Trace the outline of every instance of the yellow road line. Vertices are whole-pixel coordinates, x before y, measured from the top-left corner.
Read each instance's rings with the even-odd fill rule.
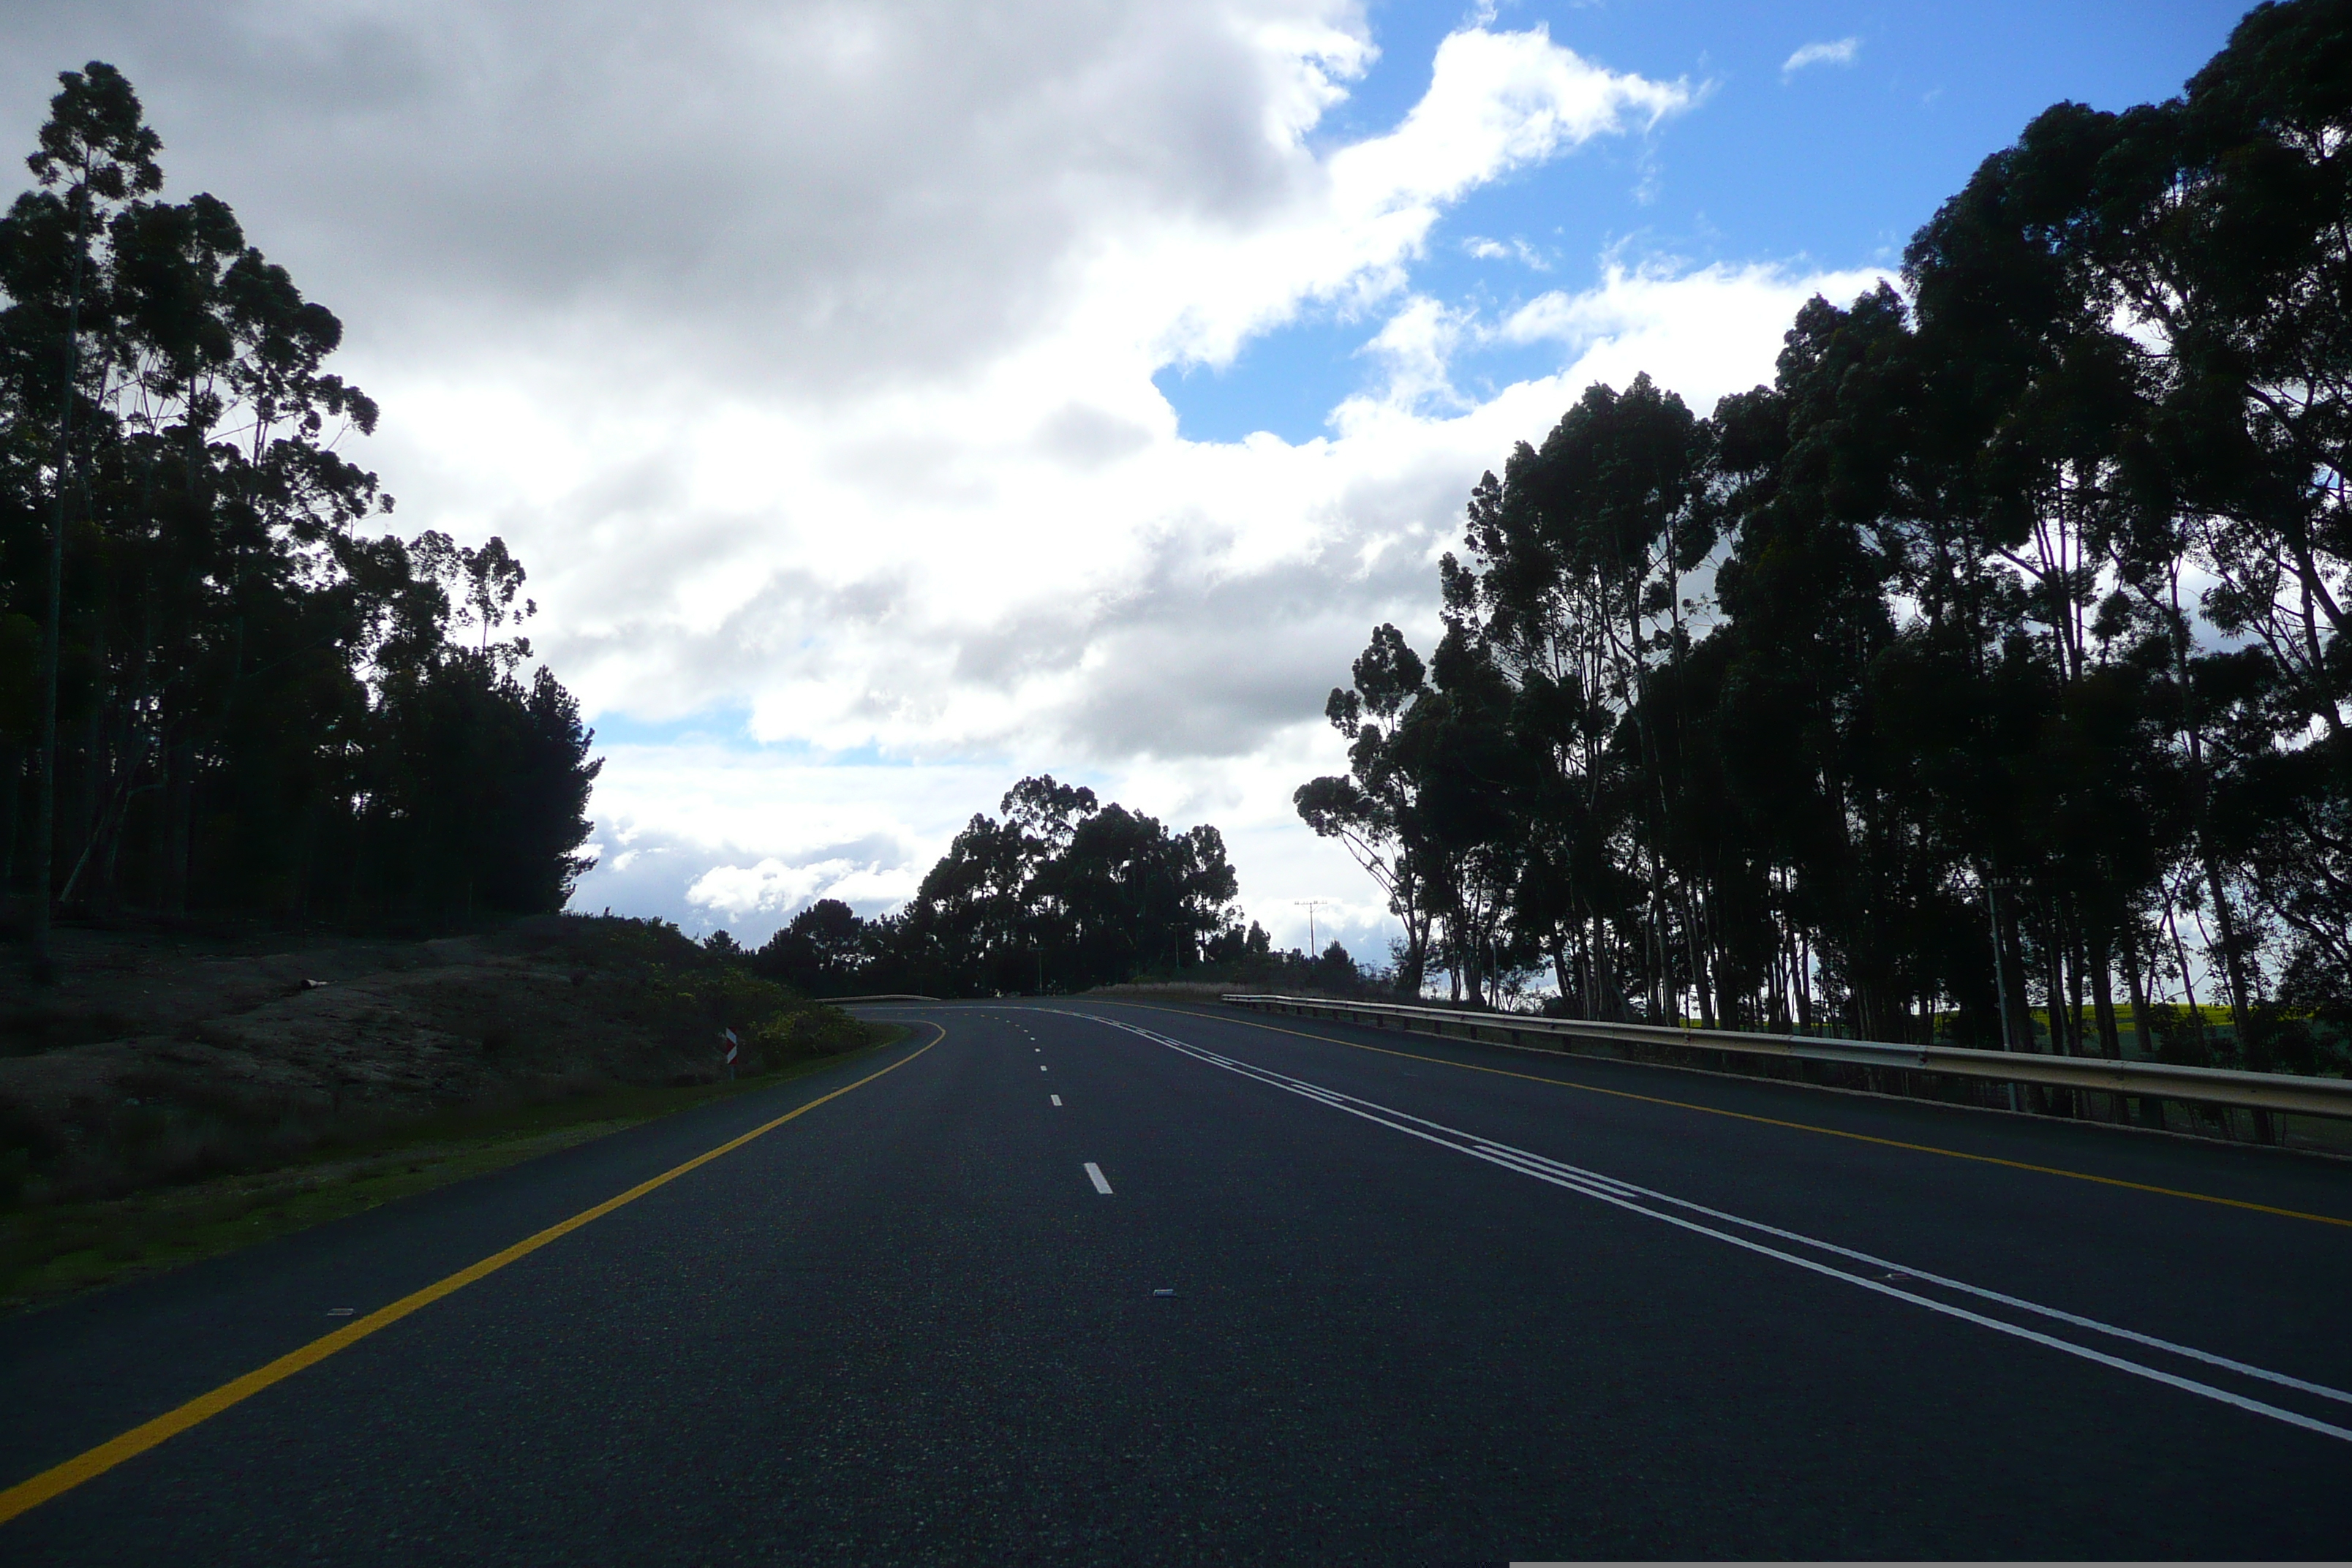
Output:
[[[811,1101],[296,1350],[0,1493],[0,1524],[89,1480],[438,1300],[806,1113],[907,1064],[945,1039],[944,1028],[932,1022],[940,1037],[887,1067]]]
[[[2060,1168],[1881,1137],[1601,1087],[1378,1047],[1264,1023],[1252,1016],[1223,1019],[1269,1031],[1415,1060],[1554,1085],[1581,1091],[1874,1144],[2297,1219],[2352,1229],[2352,1220]],[[1121,1004],[1197,1017],[1204,1015],[1149,1004]]]

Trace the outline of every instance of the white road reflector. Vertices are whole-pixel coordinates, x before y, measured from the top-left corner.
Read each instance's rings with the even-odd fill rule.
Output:
[[[1062,1100],[1060,1096],[1056,1095],[1053,1095],[1049,1097],[1054,1106],[1058,1107],[1062,1106]]]
[[[1112,1188],[1096,1163],[1085,1163],[1084,1169],[1098,1193],[1108,1196],[1112,1192]]]
[[[1043,1072],[1049,1070],[1046,1066],[1040,1064],[1040,1071]]]

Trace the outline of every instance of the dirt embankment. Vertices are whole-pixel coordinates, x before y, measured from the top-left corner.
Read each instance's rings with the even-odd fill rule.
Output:
[[[509,1106],[625,1085],[693,1084],[723,1076],[718,1032],[731,1026],[744,1040],[746,1070],[864,1044],[863,1026],[718,961],[668,928],[649,922],[546,916],[497,934],[419,942],[320,942],[291,951],[148,934],[60,931],[61,982],[37,989],[11,963],[0,1000],[0,1201],[97,1196],[259,1166],[456,1108]]]

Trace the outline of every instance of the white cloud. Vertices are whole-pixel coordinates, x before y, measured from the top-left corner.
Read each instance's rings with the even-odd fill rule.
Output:
[[[1851,295],[1865,276],[1764,268],[1619,268],[1491,319],[1414,288],[1413,270],[1471,194],[1601,140],[1638,142],[1704,89],[1610,69],[1533,29],[1465,26],[1437,47],[1422,99],[1387,131],[1335,142],[1326,118],[1378,53],[1353,0],[772,5],[764,0],[699,0],[656,13],[615,0],[287,6],[274,0],[126,7],[95,29],[36,6],[0,15],[0,110],[37,124],[51,61],[111,58],[137,81],[168,144],[173,195],[212,188],[234,202],[253,237],[349,323],[341,368],[381,400],[385,422],[362,460],[384,474],[407,526],[507,538],[530,568],[535,644],[594,717],[748,716],[721,738],[611,744],[591,810],[605,856],[578,901],[729,926],[752,941],[821,895],[878,910],[903,897],[964,821],[1024,773],[1051,770],[1178,825],[1224,829],[1253,913],[1286,943],[1306,941],[1300,898],[1339,899],[1341,940],[1374,958],[1381,913],[1356,867],[1296,823],[1289,792],[1344,761],[1321,701],[1379,620],[1431,641],[1435,553],[1456,543],[1468,485],[1521,438],[1539,438],[1590,379],[1648,371],[1699,405],[1768,376],[1790,314],[1812,288]],[[1342,402],[1318,439],[1186,440],[1151,376],[1171,364],[1223,365],[1249,341],[1309,313],[1362,321],[1371,389]],[[1554,344],[1558,370],[1493,388],[1460,371],[1477,353]]]
[[[1450,381],[1450,363],[1473,324],[1467,313],[1428,297],[1416,296],[1407,300],[1360,351],[1384,363],[1388,374],[1383,401],[1392,405],[1411,409],[1431,406],[1452,410],[1465,405]]]
[[[582,904],[660,907],[758,939],[813,897],[837,896],[871,912],[905,895],[964,821],[1025,773],[1049,770],[1180,826],[1217,823],[1244,874],[1244,908],[1291,944],[1306,941],[1301,897],[1358,900],[1336,929],[1361,958],[1381,953],[1381,912],[1358,869],[1297,824],[1288,795],[1304,779],[1345,766],[1339,742],[1319,721],[1321,700],[1379,620],[1395,620],[1426,650],[1434,635],[1433,554],[1454,546],[1469,483],[1520,439],[1538,440],[1592,380],[1622,385],[1643,369],[1705,413],[1720,395],[1769,380],[1790,318],[1816,292],[1843,302],[1876,285],[1880,273],[1758,266],[1674,270],[1611,266],[1590,289],[1550,291],[1490,325],[1418,295],[1403,300],[1372,340],[1391,371],[1385,387],[1344,404],[1330,437],[1293,446],[1266,436],[1236,446],[1182,442],[1162,429],[1145,446],[1057,482],[1027,458],[994,454],[975,494],[950,491],[920,534],[927,553],[963,530],[995,550],[1024,536],[996,521],[999,489],[1027,494],[1034,531],[1080,523],[1135,551],[1097,579],[1076,562],[1070,594],[1020,595],[976,606],[956,591],[956,565],[908,576],[906,597],[861,612],[813,606],[791,621],[809,647],[775,646],[743,684],[770,738],[913,756],[921,765],[867,765],[734,742],[613,747],[593,809],[613,842],[662,845],[667,853],[590,876]],[[1454,357],[1486,345],[1558,344],[1560,369],[1472,401],[1453,391]],[[656,701],[661,674],[638,668],[676,637],[558,667],[648,686],[636,705]],[[1031,567],[1053,582],[1064,567],[1039,560]]]
[[[711,867],[685,889],[687,903],[729,915],[740,923],[747,918],[785,916],[819,899],[835,899],[874,913],[902,903],[915,892],[921,878],[917,868],[889,867],[835,858],[793,867],[772,856],[748,867],[727,864]]]
[[[1395,295],[1445,206],[1481,184],[1595,137],[1640,131],[1690,101],[1688,88],[1610,71],[1533,32],[1456,32],[1436,51],[1429,90],[1393,131],[1318,153],[1306,140],[1340,78],[1370,55],[1341,7],[1244,32],[1264,104],[1207,139],[1255,186],[1245,197],[1205,189],[1200,169],[1163,177],[1151,147],[1116,180],[1090,155],[1060,175],[1085,195],[1086,227],[1038,265],[1061,278],[1060,304],[950,374],[910,374],[812,401],[792,388],[684,383],[570,345],[543,353],[507,338],[373,374],[409,509],[466,535],[500,531],[532,562],[541,648],[593,709],[665,720],[721,705],[749,709],[757,737],[929,760],[1027,744],[1080,760],[1163,749],[1244,752],[1318,679],[1331,633],[1401,594],[1415,551],[1387,551],[1383,540],[1430,527],[1418,496],[1355,506],[1352,497],[1418,461],[1326,446],[1202,447],[1181,440],[1150,374],[1170,362],[1216,360],[1318,300],[1363,311]],[[1397,395],[1452,410],[1443,382],[1443,310],[1415,343],[1409,311],[1373,344]],[[1200,616],[1276,606],[1294,635],[1237,671],[1215,667],[1222,638]],[[1108,711],[1103,693],[1129,687],[1138,649],[1196,666],[1188,690],[1137,694]],[[1085,94],[1063,136],[1083,147],[1112,123],[1185,116]],[[923,254],[951,253],[973,240],[952,200]],[[1334,587],[1325,554],[1381,564]],[[1147,88],[1121,64],[1078,70]]]
[[[1317,161],[1306,147],[1307,123],[1284,127],[1298,163],[1298,201],[1250,233],[1186,225],[1123,239],[1091,284],[1096,297],[1113,303],[1127,333],[1144,323],[1157,328],[1136,345],[1160,362],[1226,363],[1249,336],[1292,319],[1303,304],[1319,300],[1361,310],[1397,290],[1444,210],[1473,190],[1596,138],[1648,129],[1696,100],[1692,86],[1611,71],[1555,43],[1541,26],[1525,32],[1457,31],[1438,46],[1428,91],[1393,131],[1345,145]]]
[[[1785,81],[1796,72],[1816,65],[1853,66],[1858,58],[1861,43],[1859,37],[1849,37],[1836,40],[1811,42],[1799,47],[1784,61],[1781,70]]]
[[[1462,241],[1463,250],[1475,258],[1484,260],[1516,259],[1531,269],[1541,272],[1550,270],[1550,261],[1522,237],[1516,237],[1507,243],[1485,237],[1471,236]]]
[[[1580,292],[1550,291],[1517,309],[1496,331],[1507,342],[1558,342],[1575,357],[1560,379],[1580,385],[1601,380],[1621,385],[1643,371],[1704,415],[1721,395],[1769,381],[1783,338],[1798,309],[1817,293],[1841,305],[1897,276],[1882,268],[1807,272],[1771,264],[1715,265],[1694,270],[1631,268],[1612,262],[1598,286]]]

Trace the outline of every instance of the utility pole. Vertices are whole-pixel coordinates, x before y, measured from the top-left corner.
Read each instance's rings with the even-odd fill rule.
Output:
[[[1332,901],[1317,899],[1295,900],[1297,905],[1307,909],[1310,923],[1310,938],[1308,947],[1308,956],[1310,960],[1319,955],[1317,950],[1316,910]]]

